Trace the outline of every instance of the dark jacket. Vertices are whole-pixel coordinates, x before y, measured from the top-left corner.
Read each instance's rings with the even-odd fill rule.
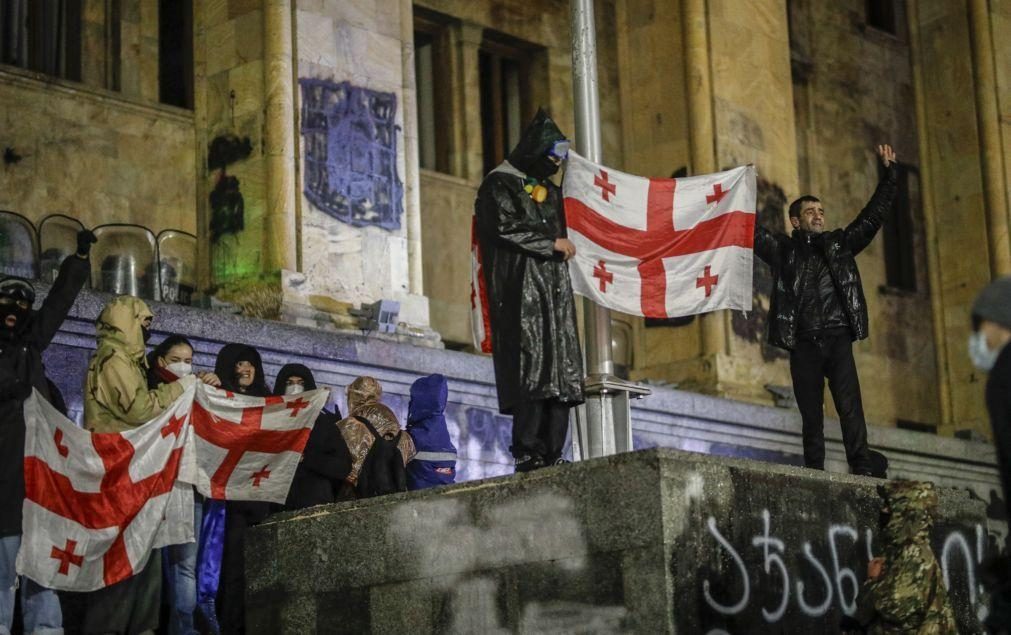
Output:
[[[448,383],[446,377],[439,373],[417,379],[411,386],[408,412],[407,431],[413,439],[417,452],[413,460],[407,464],[408,488],[412,491],[455,482],[457,451],[450,437],[444,413],[448,397]]]
[[[998,464],[1004,492],[1005,502],[1008,506],[1008,518],[1011,518],[1011,343],[1004,346],[993,367],[988,374],[985,392],[985,399],[992,426],[994,442],[997,450]]]
[[[556,398],[572,405],[584,400],[582,385],[583,369],[576,325],[575,307],[568,268],[561,254],[554,250],[554,240],[566,235],[561,190],[548,179],[539,183],[547,189],[547,199],[538,205],[524,189],[526,172],[540,163],[554,142],[564,137],[549,117],[540,112],[507,161],[485,177],[479,189],[475,209],[483,272],[488,293],[494,363],[500,412],[511,414],[514,406],[520,400]]]
[[[317,418],[303,452],[303,457],[296,470],[284,507],[293,510],[334,502],[337,491],[351,470],[351,455],[336,424],[342,418],[339,410],[334,413],[323,411]],[[312,373],[306,366],[299,364],[286,364],[279,372],[274,385],[274,394],[283,395],[287,381],[292,375],[303,378],[306,390],[315,390],[317,386]]]
[[[774,279],[769,312],[769,343],[790,350],[797,343],[798,315],[801,295],[807,284],[818,282],[810,280],[818,257],[824,257],[849,324],[852,340],[859,340],[868,337],[868,313],[855,256],[867,247],[878,231],[892,205],[897,188],[895,167],[890,167],[885,172],[868,204],[846,228],[825,232],[815,241],[807,242],[805,232],[795,231],[791,236],[781,233],[774,233],[755,223],[755,253],[771,267]]]
[[[0,330],[0,537],[21,534],[21,513],[24,496],[23,461],[25,430],[23,411],[23,400],[28,397],[33,386],[47,400],[50,396],[42,355],[70,311],[79,292],[89,277],[90,261],[71,255],[64,260],[57,277],[41,307],[13,331]]]

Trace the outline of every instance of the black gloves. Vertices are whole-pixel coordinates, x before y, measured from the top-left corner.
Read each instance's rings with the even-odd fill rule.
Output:
[[[97,239],[94,233],[89,230],[85,229],[78,232],[77,237],[77,256],[86,257],[90,254],[91,245],[97,242]]]

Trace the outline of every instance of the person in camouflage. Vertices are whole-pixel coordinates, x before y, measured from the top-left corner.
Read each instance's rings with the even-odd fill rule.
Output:
[[[877,488],[883,499],[882,512],[882,532],[883,553],[868,564],[868,575],[859,597],[856,619],[871,635],[945,635],[958,633],[954,615],[943,580],[943,573],[930,546],[929,534],[938,503],[937,493],[932,483],[912,481],[891,481]]]

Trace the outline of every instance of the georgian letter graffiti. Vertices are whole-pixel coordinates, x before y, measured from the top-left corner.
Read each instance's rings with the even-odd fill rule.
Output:
[[[754,537],[752,541],[753,546],[764,548],[764,570],[767,575],[771,575],[771,565],[775,564],[779,570],[779,574],[782,580],[782,598],[779,605],[775,611],[769,611],[763,607],[762,612],[763,618],[769,623],[774,623],[780,620],[785,613],[789,600],[789,592],[790,588],[788,571],[781,555],[785,550],[785,546],[782,540],[770,537],[770,512],[764,508],[762,514],[764,528],[763,535]],[[770,554],[770,546],[779,551]]]
[[[715,518],[711,515],[706,523],[711,534],[730,555],[738,567],[743,587],[741,598],[735,605],[724,605],[716,601],[710,593],[710,583],[708,579],[703,581],[703,591],[705,599],[711,608],[724,615],[733,615],[743,610],[747,605],[750,599],[750,581],[743,560],[730,543],[722,536],[717,527]]]

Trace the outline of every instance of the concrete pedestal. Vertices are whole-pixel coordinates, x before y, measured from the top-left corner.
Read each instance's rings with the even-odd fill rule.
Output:
[[[876,539],[879,502],[873,479],[818,473],[793,467],[656,449],[546,469],[528,475],[469,482],[447,488],[324,507],[278,516],[252,531],[247,541],[247,625],[250,633],[500,633],[567,632],[596,633],[675,633],[836,632],[843,615],[852,611],[869,556],[881,548]],[[965,633],[981,610],[977,568],[986,548],[984,506],[962,491],[947,489],[941,492],[941,515],[933,534],[934,548],[950,582],[950,595]]]

